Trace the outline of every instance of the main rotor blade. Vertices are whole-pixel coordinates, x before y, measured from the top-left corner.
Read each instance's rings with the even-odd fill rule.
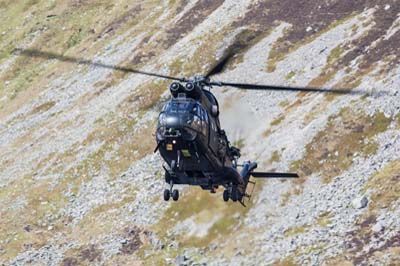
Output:
[[[205,76],[205,77],[209,77],[213,75],[215,75],[222,72],[224,68],[228,62],[234,55],[234,53],[233,52],[229,52],[221,58],[217,64],[213,67],[212,68]]]
[[[249,174],[256,178],[297,178],[299,177],[298,174],[294,173],[284,173],[266,172],[252,172]]]
[[[93,61],[70,56],[66,56],[51,52],[37,50],[35,49],[24,49],[16,48],[12,53],[19,54],[24,56],[51,59],[56,59],[60,61],[67,62],[75,63],[85,65],[89,65],[97,67],[106,68],[129,73],[133,73],[161,78],[179,81],[185,81],[185,78],[181,78],[164,75],[155,73],[138,70],[132,68],[106,64]]]
[[[210,82],[210,85],[219,86],[228,86],[242,89],[253,90],[264,90],[287,91],[292,91],[315,92],[330,93],[339,94],[365,94],[365,92],[357,90],[345,89],[328,89],[312,87],[295,87],[287,86],[265,85],[252,84],[238,83],[220,82],[216,82],[212,81],[214,82]]]

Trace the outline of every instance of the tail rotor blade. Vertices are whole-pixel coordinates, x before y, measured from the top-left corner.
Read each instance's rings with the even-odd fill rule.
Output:
[[[298,174],[296,173],[285,173],[267,172],[252,172],[249,174],[256,178],[299,178]]]

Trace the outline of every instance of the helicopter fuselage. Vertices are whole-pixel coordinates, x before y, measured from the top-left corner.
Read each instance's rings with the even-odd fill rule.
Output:
[[[243,163],[239,173],[237,161],[240,156],[240,150],[230,144],[224,130],[221,129],[219,119],[219,105],[214,95],[204,87],[212,85],[206,77],[196,77],[192,80],[183,80],[186,85],[176,82],[171,84],[170,89],[172,97],[165,105],[159,116],[156,134],[157,147],[154,152],[158,151],[167,164],[163,166],[165,170],[165,182],[171,186],[164,190],[164,199],[169,201],[170,195],[176,201],[179,197],[179,191],[172,187],[176,184],[181,184],[199,186],[205,190],[209,190],[214,193],[219,186],[225,187],[223,194],[224,201],[231,199],[239,202],[245,206],[243,199],[252,197],[245,192],[249,183],[256,184],[250,180],[250,176],[257,178],[297,178],[298,174],[286,173],[254,172],[257,167],[257,163],[248,161]]]
[[[224,131],[220,128],[219,117],[218,103],[214,96],[208,91],[202,88],[201,84],[195,83],[188,83],[184,86],[178,83],[173,83],[170,87],[172,98],[167,102],[159,116],[156,135],[157,145],[157,149],[167,164],[165,168],[166,172],[165,176],[167,183],[179,184],[198,185],[205,189],[211,190],[220,185],[227,186],[230,184],[238,185],[243,183],[243,179],[236,170],[236,161],[240,154],[239,149],[231,146]]]

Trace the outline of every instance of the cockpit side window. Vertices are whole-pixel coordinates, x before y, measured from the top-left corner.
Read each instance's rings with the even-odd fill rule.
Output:
[[[199,104],[197,107],[197,115],[202,121],[202,108]]]
[[[204,116],[204,120],[206,124],[209,124],[208,113],[204,110],[203,109],[204,113],[203,112]]]

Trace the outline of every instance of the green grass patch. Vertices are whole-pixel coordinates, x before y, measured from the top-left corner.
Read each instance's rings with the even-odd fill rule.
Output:
[[[304,120],[304,124],[308,124],[310,123],[317,117],[325,111],[328,106],[325,102],[321,102],[316,105],[314,105],[310,111],[305,114]]]
[[[302,164],[302,160],[300,159],[301,160],[296,160],[291,162],[290,164],[290,168],[292,169],[296,169],[300,168]]]
[[[245,139],[243,138],[239,138],[241,139],[236,140],[233,142],[233,146],[237,147],[237,148],[241,149],[243,148],[245,143]]]
[[[287,107],[288,105],[289,107],[290,102],[288,101],[283,101],[279,103],[279,106],[283,108]]]
[[[284,232],[284,236],[287,237],[292,237],[297,235],[302,234],[308,231],[310,227],[311,226],[306,224],[304,225],[290,228]]]
[[[274,151],[271,156],[270,161],[269,159],[269,163],[279,162],[281,158],[280,157],[280,153],[278,151]]]
[[[280,115],[280,116],[272,121],[270,125],[272,126],[276,126],[280,124],[285,118],[285,117],[284,115]]]
[[[65,217],[60,217],[56,215],[68,202],[63,193],[67,188],[66,183],[60,183],[53,188],[49,181],[44,181],[38,184],[32,183],[32,176],[27,176],[9,185],[9,191],[0,193],[1,200],[11,201],[10,205],[14,203],[14,200],[23,196],[27,204],[18,209],[7,208],[2,210],[1,218],[0,237],[0,241],[10,240],[9,244],[4,246],[4,252],[0,254],[0,259],[7,261],[13,258],[19,253],[23,251],[26,244],[32,245],[33,248],[38,249],[45,245],[50,237],[56,232],[64,231],[64,227],[62,221]],[[47,226],[52,226],[53,228],[50,232]],[[34,231],[40,231],[40,233],[34,233]]]
[[[169,68],[172,74],[173,72],[174,76],[176,74],[180,74],[183,68],[184,59],[182,58],[176,58],[169,64]]]
[[[296,71],[290,71],[285,77],[286,80],[290,80],[291,79],[296,75]]]
[[[400,129],[400,115],[399,113],[396,117],[397,123],[397,129]]]
[[[330,212],[326,212],[322,214],[318,217],[316,222],[319,226],[324,227],[328,226],[331,223],[332,215]]]
[[[335,66],[335,65],[341,57],[344,51],[344,50],[341,45],[339,45],[332,50],[327,59],[327,63],[322,70],[321,74],[317,77],[312,80],[309,85],[313,87],[321,87],[335,76],[338,70]]]
[[[344,50],[341,45],[339,45],[333,49],[328,57],[327,62],[328,65],[333,65],[339,58],[340,60],[341,55],[343,54]]]
[[[295,262],[295,258],[293,256],[289,256],[287,257],[286,257],[280,260],[274,262],[273,265],[278,266],[297,266],[299,265]]]
[[[68,39],[66,43],[68,49],[75,46],[81,42],[83,40],[87,33],[83,30],[80,27],[78,30],[74,30],[74,31],[70,37]]]
[[[369,213],[378,213],[382,209],[390,207],[395,202],[399,199],[400,193],[400,160],[395,160],[386,165],[383,169],[374,174],[368,181],[365,185],[363,189],[363,193],[365,193],[369,190],[372,192],[370,198],[370,204],[368,205]]]
[[[312,80],[309,84],[309,86],[314,87],[321,87],[335,76],[337,72],[337,70],[324,70],[320,75]]]
[[[30,115],[35,114],[41,112],[45,112],[52,108],[56,103],[57,102],[51,101],[49,102],[47,102],[40,105],[34,108],[29,114]]]
[[[196,223],[196,226],[200,226],[204,223],[208,222],[215,217],[219,217],[209,228],[206,234],[200,237],[196,235],[188,235],[188,232],[183,232],[179,235],[173,236],[180,244],[189,247],[207,248],[214,242],[224,241],[226,243],[228,236],[237,230],[242,227],[243,218],[251,207],[253,203],[254,199],[251,200],[246,208],[239,204],[231,201],[227,203],[222,200],[222,191],[216,194],[211,194],[207,191],[204,191],[199,188],[191,188],[190,191],[186,191],[185,195],[180,199],[178,203],[173,202],[165,212],[164,216],[160,220],[152,229],[167,243],[170,239],[169,230],[180,222],[190,218]]]

